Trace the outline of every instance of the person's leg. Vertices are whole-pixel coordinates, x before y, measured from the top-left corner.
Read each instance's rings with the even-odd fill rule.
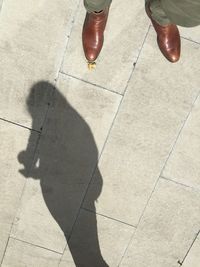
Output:
[[[3,1],[4,0],[0,0],[0,12],[2,7]]]
[[[157,34],[157,42],[161,52],[170,62],[175,62],[179,60],[180,56],[180,45],[181,47],[180,39],[180,35],[178,29],[176,25],[171,23],[170,19],[167,16],[165,12],[162,7],[161,2],[160,0],[146,0],[146,10],[147,14],[151,20],[154,28]]]
[[[158,0],[146,0],[146,3],[149,4],[149,5],[151,11],[152,17],[158,24],[163,26],[167,25],[171,23],[170,19],[168,18],[161,5],[161,2]]]
[[[111,4],[111,0],[84,0],[84,5],[87,11],[87,12],[91,13],[89,12],[96,12],[94,11],[98,12],[105,9],[107,7]]]
[[[84,4],[87,11],[83,27],[82,36],[83,49],[85,54],[85,56],[89,63],[89,66],[94,63],[100,52],[103,46],[104,38],[104,31],[106,26],[110,3],[111,5],[111,0],[84,0]]]
[[[192,27],[200,25],[200,1],[198,0],[159,0],[161,1],[161,5],[164,11],[167,16],[174,24],[179,25],[183,27]]]

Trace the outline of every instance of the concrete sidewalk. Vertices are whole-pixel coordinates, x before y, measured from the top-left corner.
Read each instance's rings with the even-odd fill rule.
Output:
[[[0,161],[0,263],[2,267],[141,267],[200,267],[200,87],[200,27],[188,29],[180,28],[182,40],[182,56],[178,63],[172,64],[165,60],[156,46],[156,35],[145,13],[143,0],[113,1],[105,36],[105,44],[94,71],[89,71],[82,51],[81,32],[85,11],[82,1],[76,0],[4,0],[0,15],[0,136],[1,140]]]

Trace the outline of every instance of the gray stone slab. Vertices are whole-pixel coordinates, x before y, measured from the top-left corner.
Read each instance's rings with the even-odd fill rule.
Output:
[[[109,18],[105,34],[105,40],[103,49],[97,61],[97,66],[96,70],[92,72],[88,70],[86,60],[83,52],[81,39],[82,31],[82,27],[86,13],[82,2],[81,4],[69,42],[66,53],[62,71],[66,73],[83,79],[102,86],[114,91],[121,93],[123,93],[131,72],[133,68],[133,64],[137,58],[146,34],[150,22],[145,13],[144,8],[144,2],[139,0],[134,1],[134,6],[132,0],[123,1],[115,0],[111,5]]]
[[[6,252],[3,262],[1,266],[4,267],[23,267],[27,266],[34,267],[54,267],[58,266],[61,255],[57,253],[29,244],[10,238]]]
[[[65,238],[63,233],[56,222],[51,215],[44,201],[43,194],[39,180],[36,181],[32,179],[28,179],[26,184],[21,201],[14,223],[11,234],[10,233],[11,237],[19,239],[27,242],[36,245],[50,249],[59,253],[63,253],[66,243]]]
[[[179,27],[181,36],[190,40],[196,42],[200,43],[200,38],[199,34],[200,30],[200,26],[196,26],[196,27],[189,28]]]
[[[2,258],[7,242],[11,229],[12,225],[20,200],[25,181],[24,177],[20,172],[23,168],[19,161],[18,156],[20,152],[28,141],[30,131],[9,123],[4,122],[0,120],[0,137],[1,141],[0,160],[0,263]],[[38,137],[36,133],[32,133],[32,139],[30,140],[29,149],[25,159],[26,165],[28,170],[33,159],[34,151]]]
[[[0,67],[1,79],[0,102],[0,117],[31,127],[31,121],[29,113],[26,106],[26,98],[28,97],[31,86],[38,80],[48,80],[53,81],[56,76],[60,66],[65,47],[66,37],[71,28],[71,21],[77,6],[78,0],[53,0],[50,2],[46,0],[39,3],[35,1],[27,0],[23,0],[19,2],[9,0],[4,2],[3,8],[1,12],[0,43],[0,54],[1,62]],[[47,109],[47,103],[43,102],[39,104],[34,102],[35,111],[38,116],[38,124],[34,126],[39,129],[44,119],[45,113]]]
[[[172,154],[171,155],[163,172],[163,176],[196,188],[200,190],[200,178],[199,180],[200,174],[200,99],[198,98],[186,123],[180,135]]]
[[[193,267],[191,266],[199,267],[200,265],[200,238],[198,237],[195,241],[190,250],[186,258],[185,259],[183,264],[182,267]]]
[[[129,84],[128,88],[109,138],[100,160],[99,167],[101,174],[104,178],[104,187],[96,207],[98,213],[120,220],[133,225],[137,225],[140,217],[149,197],[160,174],[186,117],[198,93],[200,80],[199,71],[199,66],[200,46],[187,41],[183,40],[183,55],[179,63],[173,64],[169,63],[161,54],[156,45],[156,36],[152,29],[145,43],[137,65]],[[83,206],[91,210],[90,201],[93,197],[94,192],[100,181],[97,172],[92,182],[85,202]]]
[[[121,99],[121,96],[99,88],[78,80],[61,75],[56,88],[48,83],[45,92],[49,90],[54,90],[53,102],[46,120],[46,124],[43,131],[31,173],[26,185],[18,214],[17,219],[12,231],[12,236],[18,239],[62,253],[76,217],[96,164],[107,136]],[[103,184],[103,177],[101,183],[96,189],[96,194],[93,203],[101,192]],[[40,83],[36,86],[35,91],[40,90]]]
[[[108,266],[113,267],[118,265],[132,236],[135,231],[135,228],[113,220],[94,214],[96,213],[81,210],[73,231],[72,236],[69,242],[69,246],[66,250],[59,267],[69,266],[67,267],[84,266],[106,267]]]
[[[199,230],[200,224],[200,193],[183,186],[161,179],[158,184],[147,207],[132,241],[119,267],[161,267],[175,267],[180,266],[177,262],[182,260]],[[190,267],[195,266],[199,266],[197,265],[191,265]]]

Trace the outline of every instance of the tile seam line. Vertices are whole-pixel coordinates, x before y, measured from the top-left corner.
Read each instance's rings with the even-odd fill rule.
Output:
[[[191,105],[190,109],[183,122],[181,128],[180,126],[180,130],[179,130],[174,142],[172,145],[172,147],[165,161],[160,173],[159,177],[162,176],[164,176],[163,173],[164,170],[170,157],[174,150],[176,146],[180,136],[192,112],[197,101],[200,96],[200,92],[199,90],[192,104]]]
[[[67,28],[66,26],[66,31],[65,36],[66,36],[65,44],[64,46],[62,55],[60,59],[60,63],[56,74],[55,77],[54,81],[57,82],[59,76],[59,72],[62,70],[65,57],[66,52],[68,47],[70,38],[74,27],[74,23],[77,17],[79,8],[81,3],[81,0],[79,0],[77,3],[77,5],[73,14],[70,21],[71,23],[69,31],[69,33],[68,35],[66,34],[68,31],[67,32]]]
[[[108,141],[110,134],[112,130],[118,114],[121,106],[123,102],[124,96],[127,90],[129,82],[134,71],[135,67],[132,70],[126,85],[125,87],[124,94],[120,100],[119,104],[113,119],[109,129],[103,145],[98,157],[97,162],[95,165],[91,175],[91,177],[82,200],[80,204],[80,207],[71,229],[68,240],[70,240],[71,237],[76,223],[82,207],[89,189],[90,185],[91,184],[97,167],[103,153],[105,147]],[[140,51],[137,58],[136,63],[137,63],[139,56],[142,50],[144,44],[148,35],[150,29],[150,25],[149,25],[143,41]],[[62,259],[61,257],[59,264],[59,266]],[[63,254],[65,250],[67,246],[66,244],[66,246],[63,252]]]
[[[5,248],[3,252],[2,258],[0,264],[0,266],[2,266],[5,256],[8,245],[10,237],[8,236]]]
[[[186,259],[194,244],[200,234],[200,229],[194,238],[192,242],[185,255],[182,261],[179,261],[180,266],[182,266]]]
[[[137,229],[143,217],[147,207],[152,197],[153,193],[154,193],[158,183],[161,176],[163,176],[162,174],[165,167],[175,147],[181,133],[192,111],[194,106],[200,95],[200,91],[199,90],[193,102],[187,115],[186,116],[184,121],[181,127],[180,128],[170,151],[169,154],[166,159],[159,175],[156,181],[152,191],[151,192],[149,197],[144,208],[138,221],[137,227],[136,227]],[[128,243],[127,249],[118,267],[120,267],[120,266],[127,251],[130,245],[134,238],[137,231],[138,230],[136,230],[131,239],[129,245]]]
[[[87,212],[96,214],[97,215],[101,217],[107,218],[108,219],[122,224],[133,228],[136,229],[136,226],[134,225],[132,225],[123,221],[119,220],[103,214],[96,212],[95,212],[92,210],[82,207],[81,206],[81,210],[87,211]]]
[[[200,45],[200,42],[198,42],[194,40],[190,39],[186,37],[181,36],[181,39],[183,39],[189,42]]]
[[[48,248],[42,246],[32,243],[29,242],[18,238],[16,238],[12,236],[10,236],[9,239],[15,240],[29,245],[35,247],[43,249],[57,254],[60,255],[62,255],[62,253]]]
[[[122,96],[124,95],[120,93],[111,89],[109,89],[98,84],[93,83],[83,79],[75,76],[68,73],[66,73],[62,71],[58,72],[63,76],[66,77],[66,76],[77,80],[96,87],[99,89],[102,89],[111,93],[121,96]]]
[[[14,125],[19,127],[22,128],[35,132],[39,134],[41,134],[41,131],[31,128],[28,127],[23,125],[9,120],[2,118],[0,118],[0,122],[1,121]]]
[[[199,189],[189,185],[182,183],[177,181],[172,178],[167,177],[163,176],[160,176],[160,179],[168,181],[175,184],[179,185],[183,187],[188,188],[196,192],[200,192],[200,190]]]

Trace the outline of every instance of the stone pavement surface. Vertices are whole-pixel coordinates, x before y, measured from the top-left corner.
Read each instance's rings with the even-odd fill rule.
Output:
[[[82,1],[76,0],[4,0],[0,15],[0,136],[1,140],[0,161],[0,263],[2,267],[76,267],[200,267],[200,68],[200,27],[188,29],[180,28],[182,43],[182,57],[178,63],[172,64],[166,61],[157,48],[155,33],[145,13],[143,0],[113,1],[105,36],[105,44],[94,71],[88,71],[81,44],[81,30],[85,12]]]

